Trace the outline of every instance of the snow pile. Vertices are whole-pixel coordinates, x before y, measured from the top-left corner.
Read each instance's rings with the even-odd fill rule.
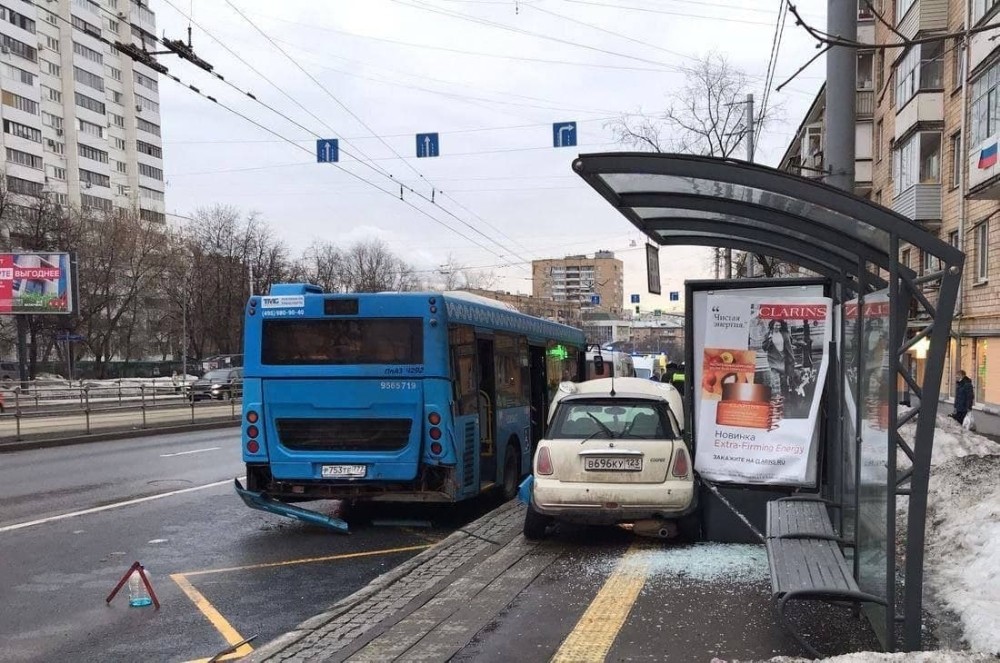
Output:
[[[988,654],[940,650],[933,651],[902,653],[890,653],[860,652],[821,659],[829,663],[873,663],[877,662],[894,663],[978,663],[997,660],[994,656]],[[804,663],[813,659],[780,656],[770,659],[768,663]]]
[[[928,491],[925,558],[925,581],[934,598],[960,619],[963,634],[971,649],[978,652],[1000,653],[1000,454],[1000,445],[980,435],[965,430],[953,420],[945,416],[938,416],[932,458],[932,468]],[[901,430],[902,437],[912,445],[915,425],[910,423]],[[899,525],[905,530],[905,501],[900,501]]]

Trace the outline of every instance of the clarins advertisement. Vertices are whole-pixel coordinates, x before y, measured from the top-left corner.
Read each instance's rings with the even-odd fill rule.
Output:
[[[731,483],[804,486],[815,483],[815,444],[820,400],[827,369],[831,329],[832,301],[824,297],[777,297],[761,293],[754,296],[708,295],[703,336],[695,339],[695,352],[701,355],[696,377],[696,468],[706,479]]]

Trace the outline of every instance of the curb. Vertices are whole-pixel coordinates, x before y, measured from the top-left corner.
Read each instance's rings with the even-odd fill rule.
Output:
[[[240,421],[236,420],[197,423],[178,426],[165,426],[117,431],[70,437],[33,440],[26,440],[18,442],[0,443],[0,454],[21,451],[60,447],[96,442],[111,441],[125,439],[211,430],[240,426]]]
[[[472,529],[519,507],[520,503],[514,498],[453,532],[439,542],[371,581],[368,585],[340,600],[328,609],[301,623],[291,630],[279,636],[255,650],[242,660],[251,663],[263,661],[277,655],[294,643],[330,622],[371,596],[398,581],[429,559],[438,555],[452,546],[473,536],[466,531]]]

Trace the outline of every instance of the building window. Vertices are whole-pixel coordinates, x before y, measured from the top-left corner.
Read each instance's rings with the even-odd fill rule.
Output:
[[[915,0],[896,0],[896,23],[898,24],[906,15],[911,6],[914,4]]]
[[[13,108],[35,115],[39,115],[39,106],[38,102],[5,90],[2,90],[2,101],[3,105]]]
[[[135,93],[136,103],[137,107],[141,109],[159,113],[159,103]]]
[[[1000,5],[1000,0],[972,0],[972,5],[971,9],[972,13],[972,22],[973,24],[977,23],[989,13],[997,6]]]
[[[54,102],[61,103],[62,101],[62,95],[61,91],[46,86],[42,86],[43,91],[49,100]]]
[[[27,71],[7,63],[3,63],[3,69],[5,76],[13,80],[18,81],[26,85],[33,86],[35,82],[35,75]]]
[[[46,10],[39,8],[37,8],[39,12],[43,14],[43,17],[46,22],[52,25],[58,25],[58,17],[54,14]]]
[[[22,14],[0,5],[0,19],[8,22],[29,32],[34,34],[36,30],[35,25],[35,21]]]
[[[901,251],[900,265],[907,268],[911,267],[910,266],[910,249],[905,249]]]
[[[970,111],[971,131],[970,149],[978,148],[980,143],[1000,132],[1000,91],[998,87],[1000,83],[1000,62],[996,62],[972,84]]]
[[[112,113],[110,115],[112,123],[113,124],[118,127],[124,128],[125,124],[125,120],[124,116],[119,115]]]
[[[60,43],[58,39],[50,36],[46,36],[46,47],[50,50],[54,52],[59,53],[61,49]]]
[[[7,147],[6,154],[7,161],[35,169],[42,170],[43,166],[43,161],[42,157]]]
[[[882,157],[883,128],[883,120],[880,119],[876,124],[875,151],[876,161],[881,163]]]
[[[146,199],[162,202],[164,201],[164,192],[146,187],[140,186],[140,197]]]
[[[41,114],[43,125],[48,126],[60,132],[64,127],[63,118],[43,111]]]
[[[140,162],[138,165],[139,174],[160,181],[163,181],[163,170]]]
[[[100,7],[97,3],[92,0],[73,0],[74,5],[92,13],[96,14],[100,14]]]
[[[96,209],[104,211],[111,211],[113,208],[113,204],[111,200],[104,199],[99,197],[86,194],[81,194],[81,206],[88,209]]]
[[[79,172],[81,181],[86,184],[110,188],[110,180],[109,176],[80,168]]]
[[[956,188],[960,186],[962,173],[962,165],[961,136],[960,132],[956,132],[950,139],[951,145],[951,187]]]
[[[50,165],[46,168],[48,176],[58,180],[65,181],[66,179],[66,169],[64,168],[52,165]]]
[[[73,27],[80,30],[86,34],[99,38],[101,37],[101,31],[100,27],[92,24],[82,19],[75,15],[72,15],[71,20]]]
[[[136,83],[153,91],[158,92],[158,83],[156,79],[144,75],[137,71],[134,71],[134,76]]]
[[[941,270],[941,261],[932,253],[927,251],[923,251],[922,274],[934,273]]]
[[[943,44],[939,42],[930,42],[916,45],[909,49],[901,61],[895,73],[896,102],[901,106],[906,104],[917,92],[929,90],[943,90]]]
[[[77,105],[102,115],[106,113],[105,104],[80,93],[76,91],[75,95],[76,105]]]
[[[118,172],[123,173],[127,173],[127,166],[126,162],[125,162],[120,161],[116,162],[116,168]]]
[[[111,66],[108,67],[110,77],[114,80],[118,81],[122,81],[122,74],[121,70]]]
[[[957,89],[963,85],[964,81],[964,63],[965,57],[964,49],[960,38],[955,38],[951,49],[952,55],[953,88]]]
[[[98,124],[92,123],[78,118],[79,128],[80,132],[86,134],[100,138],[104,138],[104,127]]]
[[[118,184],[117,187],[118,195],[125,196],[129,194],[130,189],[129,185]]]
[[[40,63],[40,68],[43,72],[53,76],[58,77],[61,75],[61,67],[58,65],[49,61],[42,59]]]
[[[116,137],[113,139],[115,148],[119,150],[126,150],[126,141],[121,138]]]
[[[160,147],[141,141],[136,141],[136,148],[138,152],[158,158],[162,158],[162,151]]]
[[[108,30],[117,35],[119,31],[119,22],[113,19],[109,18],[107,20],[107,26]]]
[[[112,98],[113,102],[120,105],[123,104],[123,94],[117,91],[111,90]]]
[[[9,134],[35,142],[41,143],[41,130],[9,120],[3,119],[3,125],[4,133]]]
[[[56,141],[52,139],[45,139],[45,148],[46,150],[58,155],[63,155],[65,147],[64,143]]]
[[[948,241],[951,246],[955,248],[959,248],[958,231],[951,231],[948,237]]]
[[[101,92],[105,91],[103,76],[97,75],[79,67],[74,66],[74,79],[78,82]]]
[[[4,34],[0,36],[0,45],[11,53],[32,62],[37,62],[37,49],[7,35]]]
[[[82,44],[73,41],[73,49],[74,53],[83,57],[86,59],[99,64],[103,64],[103,54]]]
[[[40,197],[43,195],[44,184],[6,175],[6,177],[7,190],[12,193]]]
[[[857,90],[871,90],[873,87],[873,73],[874,53],[870,52],[862,52],[857,54]]]
[[[986,401],[987,363],[987,348],[988,340],[985,338],[979,338],[974,340],[976,372],[975,378],[976,400],[981,403]]]
[[[937,132],[917,132],[902,144],[893,152],[893,170],[894,192],[896,196],[918,183],[923,184],[931,184],[940,183],[940,170],[941,134]]]
[[[165,215],[162,213],[140,208],[140,218],[145,221],[149,221],[161,223],[165,223]]]
[[[879,50],[876,54],[875,71],[875,81],[877,90],[881,91],[884,85],[885,55],[883,50]]]
[[[161,129],[159,125],[148,121],[142,118],[137,118],[137,127],[139,130],[159,136],[161,135]]]
[[[988,222],[984,221],[975,228],[976,266],[976,282],[985,282],[988,278],[988,246]]]
[[[875,203],[881,205],[882,203],[882,191],[880,190],[875,192]]]
[[[108,153],[98,149],[82,143],[78,143],[79,156],[103,163],[108,163]]]

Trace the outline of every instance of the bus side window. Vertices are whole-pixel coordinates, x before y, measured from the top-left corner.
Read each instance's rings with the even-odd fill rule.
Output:
[[[453,393],[459,415],[478,414],[478,396],[475,337],[471,329],[459,327],[453,327],[450,334],[452,366]]]

